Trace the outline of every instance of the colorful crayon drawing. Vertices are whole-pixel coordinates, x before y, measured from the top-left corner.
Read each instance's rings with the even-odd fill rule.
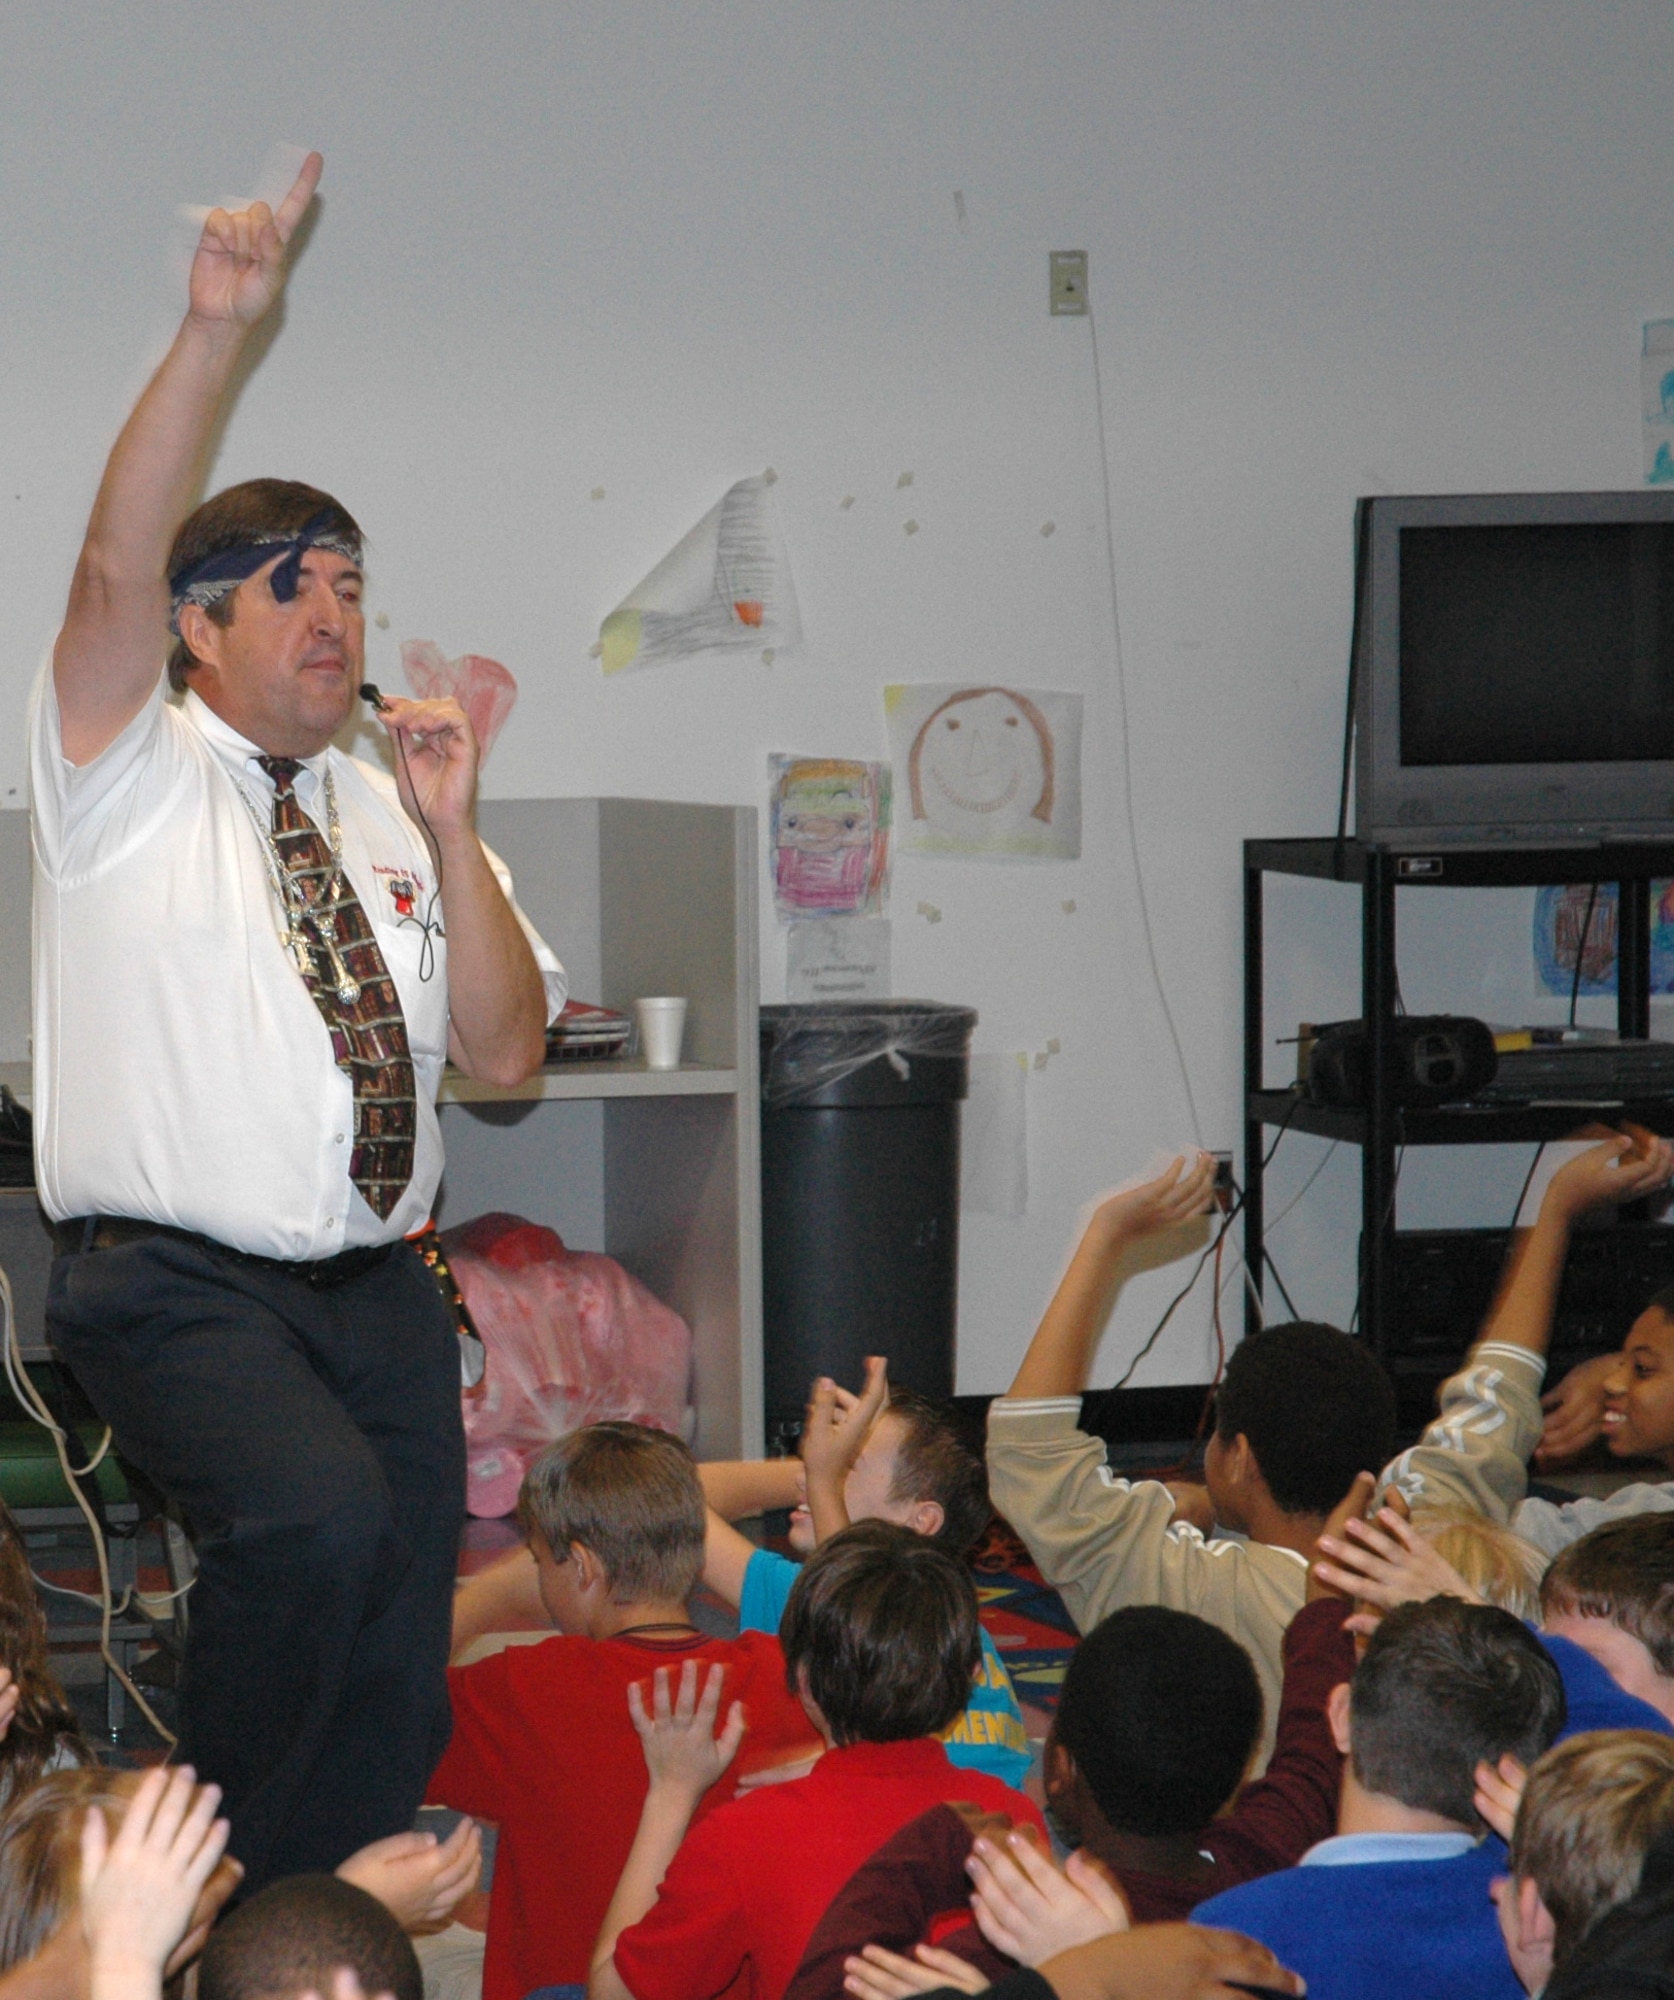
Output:
[[[775,755],[769,759],[770,793],[769,835],[776,909],[781,923],[845,916],[881,916],[887,896],[891,816],[891,775],[889,765],[848,760]]]
[[[1078,859],[1081,846],[1080,773],[1081,696],[1067,693],[951,684],[886,685],[884,703],[893,759],[906,773],[909,816],[902,829],[903,847],[919,852],[976,857],[1031,856],[1058,859]]]
[[[785,549],[774,514],[767,477],[738,480],[604,621],[600,630],[600,658],[606,676],[634,667],[660,665],[703,654],[778,652],[800,641],[801,627]]]
[[[1616,883],[1599,883],[1589,921],[1588,908],[1593,886],[1584,883],[1542,887],[1536,897],[1533,930],[1535,968],[1543,990],[1567,996],[1575,989],[1582,996],[1609,996],[1617,992],[1618,892]],[[1674,994],[1674,880],[1650,883],[1650,991],[1654,994]],[[1576,959],[1584,927],[1586,940],[1579,989],[1575,988]]]

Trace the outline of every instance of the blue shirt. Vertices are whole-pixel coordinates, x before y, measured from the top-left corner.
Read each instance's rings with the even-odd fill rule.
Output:
[[[1300,1865],[1235,1887],[1202,1903],[1192,1914],[1193,1923],[1243,1932],[1269,1947],[1285,1966],[1306,1978],[1309,2000],[1402,2000],[1402,1996],[1423,1996],[1423,2000],[1523,2000],[1523,1991],[1506,1954],[1488,1885],[1507,1870],[1506,1849],[1492,1837],[1457,1853],[1457,1836],[1417,1836],[1404,1859],[1355,1859],[1352,1853],[1331,1854],[1338,1842],[1324,1842]]]
[[[966,1709],[941,1738],[951,1763],[990,1774],[1020,1790],[1031,1765],[1031,1753],[1020,1709],[1005,1668],[986,1630],[981,1631],[982,1657]],[[739,1629],[777,1633],[800,1565],[774,1552],[758,1549],[748,1562],[739,1607]]]
[[[1256,1938],[1308,1981],[1309,2000],[1370,2000],[1421,1994],[1432,2000],[1516,2000],[1522,1990],[1507,1959],[1487,1885],[1507,1868],[1506,1851],[1497,1838],[1475,1843],[1465,1834],[1341,1836],[1318,1844],[1297,1868],[1279,1872],[1212,1897],[1193,1912],[1193,1922],[1242,1931]],[[1569,1716],[1559,1740],[1585,1730],[1635,1728],[1671,1732],[1666,1717],[1620,1687],[1594,1658],[1565,1637],[1538,1634],[1560,1670]]]
[[[1663,1734],[1674,1733],[1674,1727],[1661,1712],[1623,1689],[1597,1660],[1574,1642],[1559,1635],[1536,1632],[1558,1667],[1566,1696],[1567,1719],[1558,1741],[1583,1732],[1604,1729],[1641,1729]]]

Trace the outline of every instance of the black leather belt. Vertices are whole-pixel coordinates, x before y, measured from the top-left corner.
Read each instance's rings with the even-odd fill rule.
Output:
[[[53,1224],[54,1244],[59,1255],[111,1249],[157,1237],[179,1241],[233,1263],[289,1277],[316,1289],[332,1289],[345,1285],[383,1264],[397,1246],[392,1243],[352,1248],[326,1259],[296,1261],[272,1258],[236,1249],[197,1233],[137,1219],[91,1216]]]

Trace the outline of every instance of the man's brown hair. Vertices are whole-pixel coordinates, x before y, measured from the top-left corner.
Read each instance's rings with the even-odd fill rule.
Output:
[[[262,477],[230,487],[204,501],[177,529],[168,559],[167,574],[171,579],[209,556],[269,540],[280,541],[296,535],[316,517],[324,516],[320,531],[362,553],[364,538],[356,521],[330,494],[302,483]],[[188,671],[197,662],[183,640],[176,637],[169,656],[168,675],[171,688],[177,693],[186,689]],[[205,609],[205,615],[218,626],[227,627],[234,617],[236,590]]]
[[[1674,1513],[1645,1513],[1599,1527],[1563,1551],[1547,1571],[1541,1585],[1541,1604],[1546,1619],[1559,1614],[1608,1620],[1644,1645],[1660,1675],[1674,1679]]]
[[[588,1426],[556,1441],[530,1466],[519,1493],[518,1516],[526,1531],[539,1534],[560,1561],[575,1542],[587,1548],[603,1566],[617,1601],[683,1600],[695,1586],[702,1570],[706,1525],[705,1500],[691,1454],[678,1438],[642,1425],[617,1420]]]
[[[1509,1852],[1509,1867],[1514,1880],[1532,1879],[1554,1923],[1553,1964],[1561,1964],[1600,1919],[1637,1892],[1647,1851],[1657,1838],[1674,1827],[1674,1739],[1645,1729],[1584,1732],[1550,1749],[1530,1770]]]

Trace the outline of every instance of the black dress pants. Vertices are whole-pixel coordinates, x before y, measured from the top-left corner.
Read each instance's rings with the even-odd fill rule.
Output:
[[[345,1284],[317,1289],[295,1274],[177,1236],[59,1255],[50,1276],[48,1337],[114,1435],[118,1450],[183,1509],[199,1556],[181,1688],[181,1758],[224,1789],[233,1853],[248,1870],[245,1891],[292,1872],[331,1869],[365,1842],[409,1827],[451,1728],[445,1674],[465,1484],[457,1340],[430,1275],[407,1245]]]

